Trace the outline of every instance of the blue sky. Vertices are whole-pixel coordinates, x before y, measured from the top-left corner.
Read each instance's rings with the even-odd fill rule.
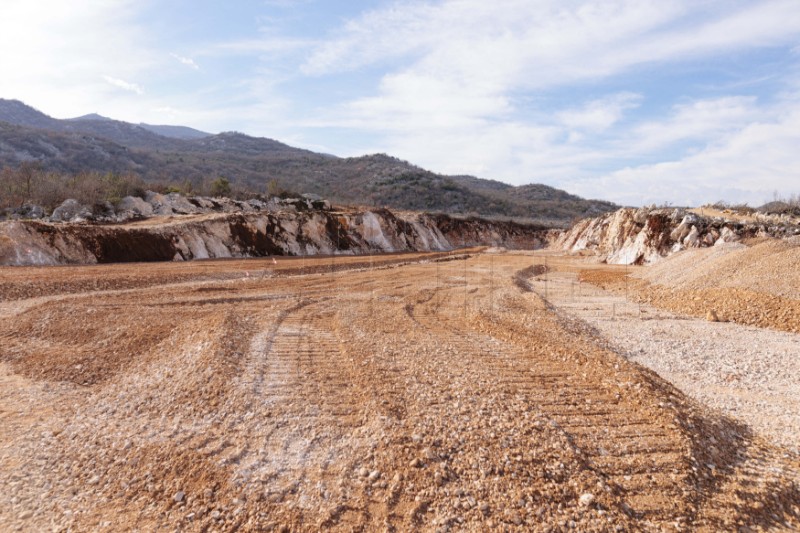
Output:
[[[187,125],[211,132],[235,130],[345,157],[383,151],[440,173],[471,174],[515,184],[546,183],[584,196],[637,205],[645,203],[698,204],[720,200],[760,204],[778,195],[800,194],[800,3],[796,0],[658,0],[500,0],[387,1],[275,0],[218,1],[156,0],[4,0],[0,5],[0,97],[18,99],[61,119],[93,112],[127,121]]]

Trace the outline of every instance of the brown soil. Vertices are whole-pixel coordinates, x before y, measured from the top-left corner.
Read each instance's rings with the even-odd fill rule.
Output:
[[[199,531],[430,530],[653,531],[693,529],[711,531],[800,527],[800,465],[796,457],[755,437],[747,427],[702,408],[664,380],[613,352],[583,324],[555,315],[537,295],[525,290],[524,277],[548,275],[528,254],[474,254],[467,259],[421,254],[375,258],[229,261],[40,269],[2,269],[0,279],[0,521],[8,530],[172,530]]]

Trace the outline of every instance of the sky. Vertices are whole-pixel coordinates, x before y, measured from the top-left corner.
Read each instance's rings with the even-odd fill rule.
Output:
[[[718,201],[759,205],[776,197],[800,193],[800,0],[496,0],[381,0],[363,1],[311,0],[1,0],[0,11],[0,97],[18,99],[57,119],[93,113],[131,122],[186,125],[210,132],[237,131],[343,157],[383,152],[443,174],[468,174],[513,184],[544,183],[586,197],[604,199],[627,205],[697,205]]]

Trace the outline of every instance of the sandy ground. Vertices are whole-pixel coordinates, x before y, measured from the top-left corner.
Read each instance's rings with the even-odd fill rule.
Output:
[[[771,444],[742,422],[705,407],[656,374],[627,359],[586,323],[552,311],[531,288],[541,258],[522,253],[476,254],[460,257],[414,255],[373,258],[233,261],[0,270],[0,524],[9,531],[182,531],[449,530],[622,531],[792,529],[800,528],[800,462],[788,449]]]

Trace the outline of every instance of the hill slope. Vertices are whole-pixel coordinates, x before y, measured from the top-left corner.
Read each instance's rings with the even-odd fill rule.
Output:
[[[320,195],[341,203],[385,206],[394,208],[532,219],[562,226],[577,217],[591,216],[617,209],[611,202],[587,200],[544,185],[515,186],[471,176],[447,176],[434,173],[385,154],[378,154],[352,158],[341,158],[292,147],[278,141],[231,132],[214,135],[179,126],[136,125],[92,114],[69,120],[54,119],[18,101],[0,99],[0,165],[14,167],[25,161],[37,161],[43,169],[64,172],[133,172],[150,181],[189,182],[198,187],[206,180],[224,175],[233,184],[258,192],[265,192],[267,187]]]

